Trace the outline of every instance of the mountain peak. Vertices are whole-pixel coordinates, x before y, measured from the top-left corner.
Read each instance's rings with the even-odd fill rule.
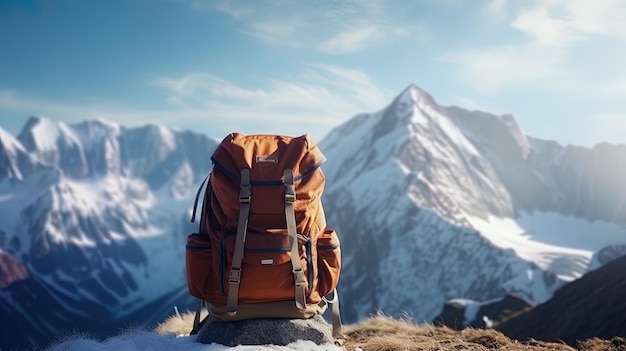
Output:
[[[77,138],[63,122],[56,122],[44,116],[31,116],[27,121],[18,136],[18,138],[28,150],[42,152],[56,149],[56,146],[60,139],[65,139],[66,142],[71,143],[76,143]]]
[[[23,149],[22,145],[19,142],[14,136],[2,128],[0,126],[0,146],[7,150],[7,151],[19,149]]]
[[[410,102],[415,105],[422,106],[425,104],[432,106],[438,106],[438,105],[432,96],[426,91],[414,83],[412,83],[400,93],[396,99],[403,102]]]
[[[72,126],[86,132],[91,135],[97,135],[101,138],[110,135],[116,135],[120,133],[123,128],[118,124],[114,122],[99,117],[94,119],[89,120],[85,120]]]
[[[23,146],[14,136],[0,127],[0,178],[6,177],[21,180],[22,176],[19,165],[18,166],[20,156],[25,157],[27,154]]]
[[[159,148],[164,148],[170,151],[174,150],[176,147],[176,140],[177,136],[175,131],[165,126],[150,123],[146,125],[129,129],[129,132],[136,134],[143,135],[144,138],[148,138],[157,142]]]
[[[42,124],[54,124],[56,123],[49,118],[45,116],[29,116],[29,117],[24,126],[23,129],[30,129],[37,125]]]

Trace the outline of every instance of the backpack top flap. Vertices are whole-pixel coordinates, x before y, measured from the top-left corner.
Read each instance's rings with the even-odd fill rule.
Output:
[[[294,180],[297,181],[309,175],[324,163],[326,159],[313,140],[308,134],[296,137],[277,135],[245,135],[237,133],[230,133],[221,143],[214,153],[211,159],[217,168],[238,184],[240,180],[240,170],[246,168],[250,170],[251,185],[277,185],[282,184],[283,170],[292,169],[294,173]]]

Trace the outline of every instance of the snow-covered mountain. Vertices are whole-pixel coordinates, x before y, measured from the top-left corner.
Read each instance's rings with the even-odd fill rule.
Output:
[[[626,197],[626,145],[601,144],[592,149],[562,145],[524,135],[513,117],[440,106],[428,94],[412,84],[381,112],[359,115],[334,129],[319,145],[329,161],[322,167],[327,179],[324,204],[329,225],[337,229],[341,238],[344,263],[340,286],[343,320],[352,323],[380,310],[389,315],[411,315],[418,322],[432,321],[448,299],[490,301],[512,293],[536,303],[546,301],[558,287],[626,252],[626,212],[622,206]],[[114,334],[121,327],[139,323],[151,323],[172,312],[175,305],[182,310],[195,303],[187,291],[184,274],[185,237],[196,227],[188,222],[196,189],[210,170],[210,156],[219,141],[208,136],[151,125],[131,129],[99,119],[71,125],[42,118],[31,118],[17,137],[0,129],[0,251],[24,267],[10,284],[0,289],[0,310],[3,327],[0,338],[4,342],[15,335],[28,334],[32,343],[41,345],[61,330],[83,329],[102,335]]]
[[[0,129],[0,248],[27,268],[31,277],[2,291],[0,306],[4,316],[22,321],[11,325],[15,332],[38,329],[43,336],[35,335],[33,343],[48,339],[61,329],[71,330],[79,326],[99,332],[104,330],[117,331],[122,323],[150,323],[171,313],[175,305],[185,308],[193,302],[184,288],[184,246],[186,235],[195,228],[189,224],[189,214],[197,187],[210,170],[210,156],[217,144],[216,139],[186,131],[177,131],[154,125],[136,128],[128,128],[102,120],[96,120],[70,125],[43,118],[30,118],[17,138]]]
[[[592,150],[537,139],[524,135],[513,117],[439,106],[431,96],[412,84],[388,106],[378,113],[360,115],[334,129],[319,145],[329,159],[324,168],[327,179],[325,202],[329,225],[335,226],[342,238],[344,261],[340,290],[344,294],[343,313],[347,321],[356,321],[379,310],[391,315],[409,314],[418,322],[429,322],[440,312],[446,300],[460,298],[470,301],[488,301],[512,293],[535,303],[544,302],[563,284],[579,277],[588,270],[595,253],[601,250],[606,253],[601,264],[626,252],[620,244],[626,243],[625,211],[626,183],[620,180],[626,176],[626,145],[599,145]]]

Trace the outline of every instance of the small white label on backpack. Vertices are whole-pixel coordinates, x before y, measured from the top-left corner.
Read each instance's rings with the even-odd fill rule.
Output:
[[[271,265],[275,262],[274,261],[273,259],[263,259],[262,261],[261,259],[261,264],[264,265]]]
[[[278,163],[278,159],[276,156],[264,155],[259,155],[261,156],[256,156],[256,163],[267,163],[276,164]]]

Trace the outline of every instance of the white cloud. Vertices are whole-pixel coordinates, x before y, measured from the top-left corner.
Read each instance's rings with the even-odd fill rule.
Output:
[[[302,31],[301,27],[305,27],[305,24],[293,19],[285,19],[279,22],[271,20],[258,20],[250,21],[247,26],[243,31],[248,34],[259,39],[264,42],[274,45],[278,45],[294,47],[303,47],[307,45],[306,41],[300,40],[297,35],[298,31]]]
[[[572,38],[587,38],[591,35],[599,35],[620,38],[626,38],[626,2],[622,0],[599,0],[595,1],[581,0],[493,0],[486,5],[487,12],[496,13],[508,18],[512,27],[535,37],[536,40],[541,40],[547,37],[553,39],[560,39],[567,42]]]
[[[365,72],[355,69],[351,69],[325,64],[310,65],[303,73],[302,78],[306,81],[311,82],[323,86],[334,87],[338,90],[346,93],[356,101],[364,106],[368,106],[370,110],[382,108],[382,104],[388,103],[390,97],[388,93],[382,91],[370,78]]]
[[[588,131],[592,134],[589,139],[594,140],[601,140],[614,143],[620,143],[624,144],[625,142],[624,136],[626,135],[626,113],[608,113],[606,114],[599,114],[591,117],[589,124],[590,128]]]
[[[137,107],[128,108],[115,103],[75,104],[42,100],[7,91],[0,91],[0,112],[18,112],[21,116],[42,115],[70,123],[88,119],[101,118],[127,126],[135,126],[151,123],[197,129],[216,137],[234,131],[245,133],[310,134],[319,140],[333,127],[361,112],[370,112],[381,109],[390,101],[393,95],[383,91],[362,71],[327,65],[309,65],[293,80],[270,80],[264,87],[255,89],[242,86],[217,76],[203,73],[192,73],[177,77],[163,77],[153,82],[153,86],[163,89],[168,93],[168,104],[148,109]]]
[[[511,86],[528,82],[545,87],[560,89],[572,89],[571,82],[580,89],[592,83],[580,78],[581,70],[602,69],[600,60],[589,62],[590,54],[585,54],[584,49],[606,51],[605,55],[624,54],[624,42],[619,42],[619,47],[608,46],[592,47],[594,38],[600,37],[610,40],[619,40],[626,37],[626,0],[600,0],[591,2],[584,0],[493,0],[486,4],[483,12],[485,19],[500,24],[504,23],[522,35],[519,39],[503,44],[466,50],[452,51],[445,54],[443,60],[460,68],[461,75],[478,88],[482,93],[494,93]],[[602,80],[606,81],[614,78],[603,73]],[[558,81],[568,81],[567,85]]]
[[[622,0],[599,0],[595,1],[579,0],[561,0],[560,3],[565,9],[567,21],[572,30],[580,32],[580,33],[602,35],[611,37],[626,38],[626,2]]]
[[[599,90],[601,94],[605,95],[614,96],[622,98],[626,95],[626,77],[617,77],[612,81],[607,83],[600,86]]]
[[[350,29],[339,33],[318,45],[318,50],[327,53],[344,53],[348,52],[359,51],[375,43],[379,42],[385,33],[375,26],[368,26],[366,27]]]
[[[386,40],[398,37],[405,37],[409,35],[408,30],[400,27],[396,28],[387,28],[374,25],[366,25],[364,26],[351,28],[339,33],[324,41],[318,45],[318,50],[325,53],[339,54],[351,52],[361,51],[380,44]]]
[[[508,14],[507,0],[493,0],[487,3],[483,9],[485,16],[483,17],[493,20],[497,22],[505,21],[508,19],[509,13]]]
[[[340,54],[367,50],[393,41],[401,37],[412,35],[419,41],[429,37],[423,27],[415,24],[399,20],[397,4],[376,0],[360,1],[334,1],[326,0],[310,2],[296,1],[246,2],[189,0],[193,7],[203,11],[211,10],[223,12],[240,22],[240,30],[269,44],[274,45],[311,48],[323,53]]]
[[[0,94],[0,111],[9,114],[17,113],[23,118],[29,116],[44,116],[64,121],[68,123],[80,122],[85,120],[101,118],[127,126],[134,126],[155,123],[167,125],[178,125],[181,119],[197,118],[201,116],[192,111],[183,112],[168,110],[142,110],[127,108],[115,103],[69,103],[35,98],[11,91],[3,90]]]
[[[104,106],[100,104],[86,105],[64,104],[25,96],[14,91],[2,90],[0,93],[0,110],[23,113],[28,116],[33,115],[63,115],[76,121],[88,118],[96,118],[99,111],[103,110]]]
[[[575,41],[582,39],[581,33],[573,29],[570,23],[564,18],[556,18],[551,15],[549,8],[542,7],[523,11],[518,14],[511,24],[512,27],[532,37],[532,43],[537,46],[551,46],[566,47],[574,44]]]
[[[479,91],[485,94],[493,93],[514,84],[531,81],[538,81],[550,79],[558,75],[559,67],[562,57],[562,52],[553,48],[541,48],[533,44],[517,46],[513,45],[487,49],[476,49],[450,53],[443,56],[443,61],[462,67],[461,75]]]
[[[154,83],[168,90],[170,94],[169,101],[183,109],[185,113],[204,114],[209,119],[234,126],[272,130],[315,130],[319,138],[332,127],[360,112],[367,112],[380,109],[390,100],[389,96],[378,88],[363,72],[327,65],[310,65],[295,81],[277,80],[269,81],[267,87],[260,89],[245,88],[216,76],[202,73],[192,73],[176,78],[161,78]]]

